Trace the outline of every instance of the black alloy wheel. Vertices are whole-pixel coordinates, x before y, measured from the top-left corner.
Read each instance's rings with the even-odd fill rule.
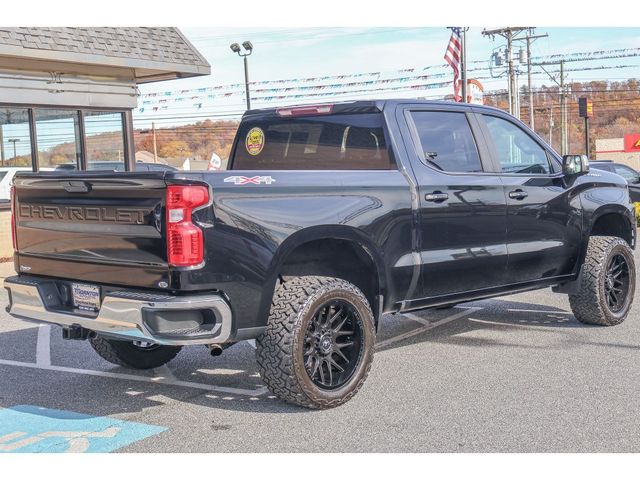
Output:
[[[354,373],[363,354],[363,331],[362,320],[353,305],[343,300],[331,300],[318,308],[308,326],[305,337],[304,363],[306,371],[312,381],[317,387],[328,390],[339,388],[348,382]]]
[[[629,277],[629,266],[625,258],[622,254],[617,254],[612,256],[607,267],[607,271],[605,279],[605,293],[608,306],[612,312],[619,312],[625,306],[630,284]]]

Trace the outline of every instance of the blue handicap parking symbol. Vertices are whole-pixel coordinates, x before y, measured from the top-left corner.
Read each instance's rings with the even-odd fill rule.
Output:
[[[75,452],[101,453],[110,452],[164,431],[167,428],[106,417],[94,417],[73,412],[49,409],[30,405],[21,405],[5,409],[0,409],[0,453]]]

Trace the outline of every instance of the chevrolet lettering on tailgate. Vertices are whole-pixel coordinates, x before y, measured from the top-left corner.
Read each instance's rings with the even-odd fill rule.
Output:
[[[144,217],[148,210],[125,208],[101,207],[88,207],[78,206],[68,207],[37,205],[23,204],[19,206],[19,217],[23,219],[46,219],[68,221],[93,222],[108,222],[130,224],[144,224]]]

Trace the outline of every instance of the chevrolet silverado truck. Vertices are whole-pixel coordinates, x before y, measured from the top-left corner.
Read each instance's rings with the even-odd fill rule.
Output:
[[[576,320],[590,325],[617,325],[629,314],[635,288],[635,218],[625,180],[616,174],[589,169],[588,159],[578,155],[560,156],[522,122],[497,109],[459,103],[385,99],[246,111],[230,154],[228,171],[108,172],[60,172],[18,173],[12,198],[16,276],[5,279],[9,313],[17,318],[60,325],[65,338],[89,340],[96,352],[111,363],[134,369],[152,369],[172,360],[184,345],[207,345],[214,355],[237,341],[255,339],[257,363],[264,383],[282,400],[310,408],[330,408],[350,400],[362,386],[373,362],[376,332],[383,314],[448,307],[462,302],[549,287],[567,295]]]

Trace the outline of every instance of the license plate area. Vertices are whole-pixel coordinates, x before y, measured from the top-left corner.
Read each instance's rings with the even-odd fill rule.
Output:
[[[76,283],[72,283],[71,287],[72,293],[72,300],[74,308],[90,312],[96,312],[100,310],[101,302],[100,287],[92,285]]]

